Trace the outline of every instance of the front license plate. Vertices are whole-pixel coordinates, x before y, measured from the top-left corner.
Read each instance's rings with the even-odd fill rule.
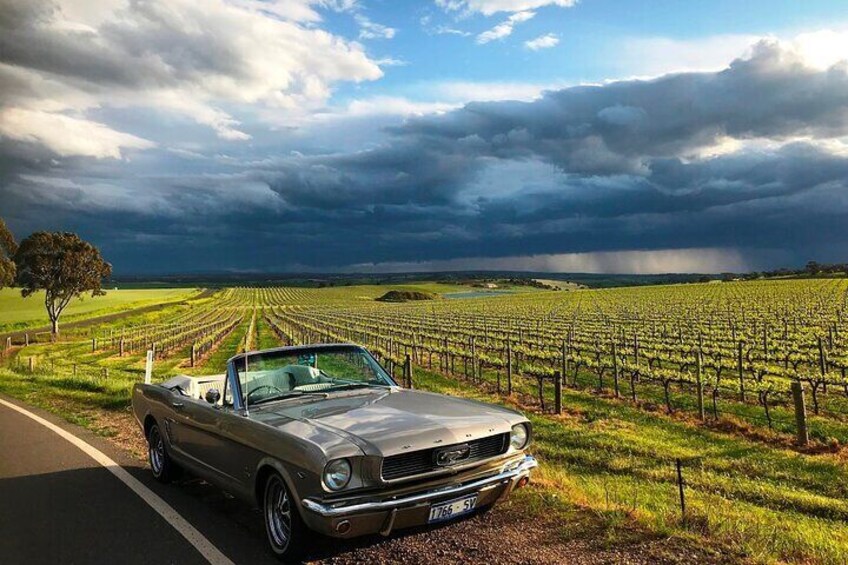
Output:
[[[469,513],[475,508],[477,500],[477,494],[473,494],[462,498],[432,506],[431,505],[429,518],[428,522],[431,523],[451,519]]]

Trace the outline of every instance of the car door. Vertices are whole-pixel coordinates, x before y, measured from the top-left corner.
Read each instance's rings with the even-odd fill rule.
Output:
[[[232,490],[249,490],[251,480],[262,454],[248,446],[242,436],[250,435],[244,427],[250,424],[249,420],[235,409],[230,399],[231,385],[229,376],[223,392],[224,403],[215,405],[200,399],[184,398],[183,406],[177,410],[179,416],[178,443],[183,454],[205,472],[208,478],[219,483]]]
[[[222,407],[211,404],[204,400],[185,397],[182,401],[183,406],[177,410],[178,414],[177,443],[180,451],[198,467],[212,475],[212,479],[232,480],[217,462],[224,447],[220,431],[221,427],[220,423]]]

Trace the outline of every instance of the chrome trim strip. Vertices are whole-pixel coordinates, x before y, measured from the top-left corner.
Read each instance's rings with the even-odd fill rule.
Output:
[[[388,501],[358,503],[336,506],[319,502],[309,499],[305,499],[301,502],[304,508],[323,517],[333,518],[352,514],[393,510],[401,507],[428,502],[433,499],[444,496],[459,495],[515,480],[523,476],[528,475],[530,470],[538,467],[538,461],[531,455],[526,455],[523,459],[515,463],[507,464],[500,473],[465,484],[439,488]]]

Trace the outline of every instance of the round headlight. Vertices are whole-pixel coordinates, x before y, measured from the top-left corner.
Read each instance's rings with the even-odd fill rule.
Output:
[[[349,462],[345,459],[338,459],[328,463],[325,468],[323,476],[323,482],[329,489],[335,491],[343,489],[349,482],[351,478],[351,467]]]
[[[513,449],[519,450],[525,448],[528,442],[528,427],[524,424],[518,424],[512,427],[511,434],[510,444]]]

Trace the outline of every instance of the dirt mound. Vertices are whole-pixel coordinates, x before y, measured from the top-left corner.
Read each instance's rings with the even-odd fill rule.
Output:
[[[431,293],[419,291],[391,290],[386,293],[382,296],[376,299],[377,301],[392,302],[400,302],[426,300],[433,300],[437,298],[437,295]]]

